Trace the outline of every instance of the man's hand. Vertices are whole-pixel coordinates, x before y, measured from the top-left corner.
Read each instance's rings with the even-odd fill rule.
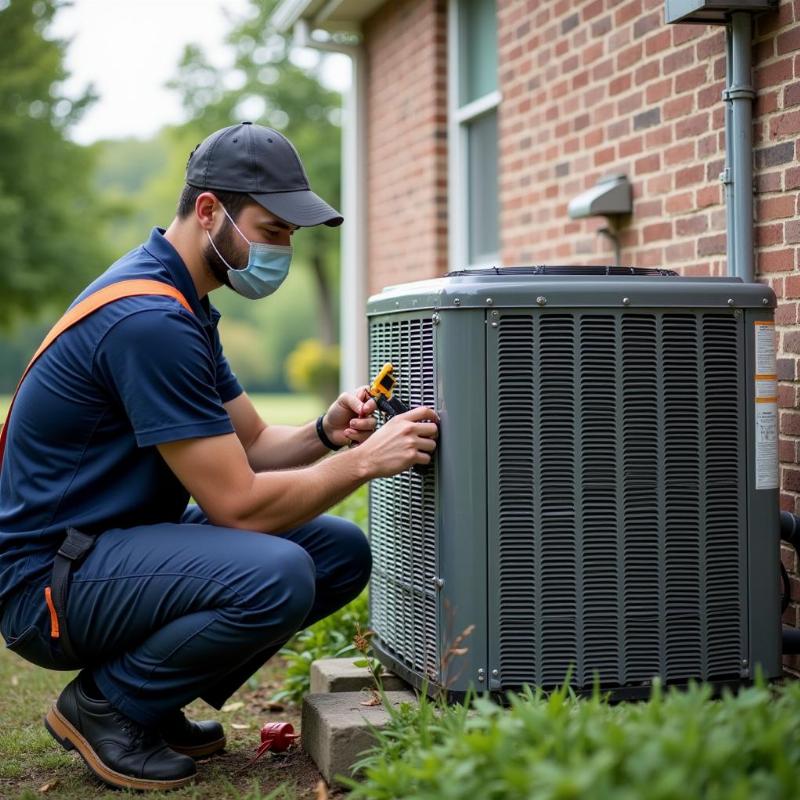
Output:
[[[368,387],[362,386],[354,394],[346,393],[341,394],[324,415],[323,422],[323,427],[327,436],[335,444],[340,445],[365,442],[376,429],[376,421],[373,415],[377,408],[375,401],[368,393]]]
[[[421,406],[389,419],[381,428],[366,444],[358,448],[359,453],[366,458],[370,477],[387,477],[400,473],[416,464],[424,465],[430,463],[438,435],[438,417],[434,410]]]

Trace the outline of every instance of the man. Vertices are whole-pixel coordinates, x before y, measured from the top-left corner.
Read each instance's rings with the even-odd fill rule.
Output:
[[[22,382],[6,424],[7,443],[0,480],[0,630],[10,649],[32,662],[51,669],[83,668],[46,715],[47,729],[68,749],[76,749],[96,775],[113,786],[140,789],[175,788],[190,780],[196,771],[192,756],[209,755],[226,744],[221,724],[189,722],[180,709],[198,696],[218,710],[232,693],[298,630],[326,616],[356,597],[367,583],[372,561],[366,537],[355,525],[322,513],[366,481],[429,462],[437,434],[436,413],[423,407],[394,418],[375,433],[374,404],[364,389],[341,395],[320,419],[301,427],[265,425],[227,365],[216,329],[219,316],[206,295],[224,284],[252,300],[275,292],[289,269],[292,233],[305,226],[341,224],[342,217],[310,190],[300,158],[286,137],[273,130],[244,122],[212,134],[191,153],[177,215],[166,231],[155,229],[145,244],[125,255],[84,291]],[[322,456],[347,444],[356,444],[327,459]]]

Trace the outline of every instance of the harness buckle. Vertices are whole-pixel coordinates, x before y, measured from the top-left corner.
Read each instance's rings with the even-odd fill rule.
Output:
[[[94,544],[96,537],[85,534],[73,528],[67,528],[67,535],[58,551],[59,555],[73,562],[78,562],[90,551]]]

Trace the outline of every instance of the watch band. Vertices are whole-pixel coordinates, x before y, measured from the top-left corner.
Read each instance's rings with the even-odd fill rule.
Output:
[[[319,416],[316,422],[316,429],[318,437],[324,446],[333,451],[339,450],[342,445],[336,445],[329,439],[324,430],[323,425],[324,414]]]

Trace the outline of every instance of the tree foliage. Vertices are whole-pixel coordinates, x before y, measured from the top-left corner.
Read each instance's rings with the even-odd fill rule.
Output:
[[[0,0],[0,286],[0,324],[15,321],[23,312],[43,311],[35,318],[14,326],[14,336],[0,339],[0,391],[11,391],[35,346],[68,301],[111,262],[144,240],[153,226],[168,226],[173,217],[183,182],[187,157],[196,144],[216,129],[246,119],[282,130],[298,148],[314,190],[336,207],[339,202],[340,138],[340,95],[321,86],[318,69],[301,68],[292,62],[287,41],[268,30],[268,21],[276,2],[253,0],[247,16],[232,20],[228,42],[233,68],[219,68],[208,63],[198,47],[187,48],[173,82],[189,117],[184,124],[168,126],[146,141],[132,139],[98,142],[86,148],[67,141],[70,126],[92,100],[91,92],[71,101],[63,95],[65,43],[48,39],[48,27],[62,0]],[[224,313],[221,329],[228,359],[250,391],[285,391],[284,360],[300,341],[316,336],[326,343],[335,342],[338,311],[338,231],[321,226],[300,231],[294,239],[295,255],[289,277],[275,297],[255,303],[224,289],[214,293],[212,300]]]
[[[186,47],[176,78],[170,85],[179,92],[190,118],[181,131],[195,133],[197,142],[216,129],[247,119],[280,130],[292,141],[301,155],[313,190],[334,206],[338,206],[340,198],[341,98],[338,93],[325,88],[320,81],[321,62],[316,69],[301,68],[292,62],[288,39],[270,29],[269,21],[277,0],[252,0],[250,14],[233,27],[227,38],[234,55],[233,70],[225,72],[211,64],[198,47]],[[311,267],[317,297],[319,336],[327,345],[335,341],[339,233],[322,225],[300,232],[295,239],[298,261]]]
[[[50,302],[61,305],[71,298],[104,263],[103,247],[94,231],[100,211],[92,195],[90,151],[67,140],[66,131],[77,120],[93,98],[90,91],[70,100],[61,89],[67,75],[63,66],[65,43],[47,38],[47,28],[60,4],[60,0],[0,0],[0,325],[4,327]]]

